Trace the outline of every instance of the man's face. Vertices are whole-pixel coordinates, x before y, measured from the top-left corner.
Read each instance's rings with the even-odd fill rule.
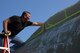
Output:
[[[31,15],[29,13],[25,13],[27,14],[24,14],[24,21],[28,21],[30,19]]]

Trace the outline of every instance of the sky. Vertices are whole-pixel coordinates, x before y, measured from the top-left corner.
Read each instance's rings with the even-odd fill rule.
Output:
[[[32,14],[31,15],[30,21],[35,22],[43,22],[43,23],[47,21],[45,20],[48,20],[51,16],[64,9],[69,7],[74,4],[78,1],[80,0],[0,0],[0,33],[3,29],[3,20],[4,20],[14,15],[16,15],[20,16],[21,15],[23,11],[28,11]],[[40,26],[30,26],[28,27],[27,27],[23,30],[17,35],[22,41],[26,41]]]

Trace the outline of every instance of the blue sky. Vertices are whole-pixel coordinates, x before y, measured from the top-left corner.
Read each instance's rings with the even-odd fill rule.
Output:
[[[20,16],[21,15],[23,11],[27,10],[27,11],[31,12],[31,19],[29,19],[33,22],[44,22],[50,18],[48,17],[50,17],[56,13],[68,7],[69,7],[74,4],[78,1],[80,0],[0,0],[0,30],[1,32],[3,28],[2,24],[3,20],[9,18],[11,16],[15,15],[19,15]],[[21,40],[25,41],[40,27],[38,26],[29,26],[31,27],[27,27],[18,34],[17,36],[20,37]]]

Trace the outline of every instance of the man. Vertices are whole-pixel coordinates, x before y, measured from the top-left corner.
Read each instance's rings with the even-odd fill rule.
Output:
[[[13,16],[3,21],[3,28],[5,33],[11,33],[10,37],[14,38],[12,37],[14,37],[22,30],[26,27],[29,26],[40,26],[44,23],[37,22],[33,22],[29,21],[31,15],[30,12],[26,11],[24,11],[21,16]]]
[[[13,39],[11,42],[13,43],[17,43],[17,45],[21,44],[22,43],[21,40],[15,40],[14,41],[14,37],[21,31],[26,27],[29,26],[42,26],[44,24],[40,22],[33,22],[29,21],[31,15],[30,12],[26,11],[24,11],[21,16],[18,16],[14,15],[16,16],[11,16],[11,17],[3,21],[3,31],[1,31],[7,33],[5,34],[11,33],[11,35],[9,36],[12,40]],[[3,35],[2,37],[4,37]]]

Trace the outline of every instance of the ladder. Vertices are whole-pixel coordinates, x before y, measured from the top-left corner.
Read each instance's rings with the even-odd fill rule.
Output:
[[[3,42],[3,47],[0,47],[0,48],[2,51],[2,53],[10,53],[10,49],[9,40],[8,33],[5,37],[4,35]],[[4,34],[5,35],[4,33],[0,33],[0,34]]]

